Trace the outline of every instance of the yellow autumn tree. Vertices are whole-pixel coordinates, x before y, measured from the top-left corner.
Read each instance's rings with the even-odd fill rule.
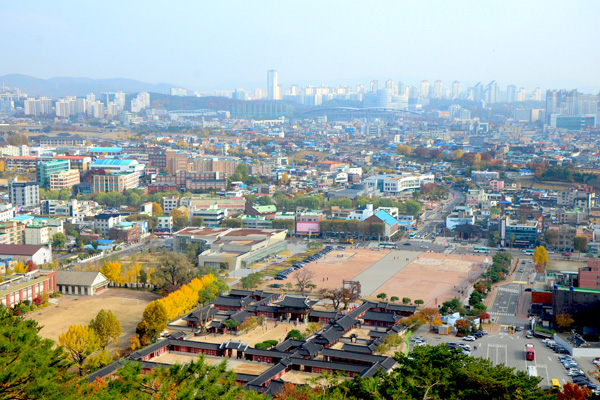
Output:
[[[71,325],[68,330],[59,336],[59,343],[66,351],[73,362],[79,369],[80,376],[82,376],[86,359],[97,350],[98,350],[100,345],[99,340],[94,330],[87,326],[77,325]]]
[[[149,268],[146,272],[146,281],[148,284],[152,284],[153,276],[154,273],[156,272],[154,268]]]
[[[3,160],[0,160],[0,172],[5,172],[5,164]]]
[[[14,268],[13,269],[15,273],[25,273],[27,272],[27,268],[23,262],[21,261],[19,261],[14,264]]]
[[[163,214],[163,210],[161,206],[156,202],[153,202],[152,205],[152,214],[155,216],[162,216]]]
[[[171,320],[193,309],[197,305],[199,297],[198,292],[206,287],[206,285],[216,280],[213,274],[208,274],[199,279],[195,278],[188,284],[173,292],[164,298],[157,301],[162,304],[169,320]]]
[[[126,271],[125,272],[125,279],[126,283],[137,283],[139,280],[140,273],[141,269],[141,265],[136,263],[137,264],[129,265]]]
[[[105,261],[100,271],[108,280],[114,283],[123,283],[122,274],[122,268],[121,264],[117,261]]]

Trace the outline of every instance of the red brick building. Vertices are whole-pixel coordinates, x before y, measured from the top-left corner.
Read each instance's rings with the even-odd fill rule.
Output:
[[[56,271],[47,271],[39,270],[31,273],[21,274],[15,274],[6,276],[0,284],[0,302],[7,307],[11,307],[26,300],[33,301],[36,297],[41,296],[44,291],[49,295],[57,290]]]

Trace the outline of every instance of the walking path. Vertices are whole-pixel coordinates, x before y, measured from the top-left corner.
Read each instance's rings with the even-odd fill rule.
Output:
[[[361,283],[361,291],[364,295],[375,294],[374,292],[385,283],[403,269],[419,255],[421,254],[420,252],[410,251],[391,251],[390,253],[356,276],[351,280],[360,281]]]

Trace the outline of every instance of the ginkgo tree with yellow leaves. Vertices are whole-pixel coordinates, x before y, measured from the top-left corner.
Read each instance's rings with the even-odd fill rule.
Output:
[[[80,376],[82,377],[86,360],[95,352],[100,348],[100,341],[94,330],[87,326],[79,325],[71,325],[68,330],[59,336],[59,343],[66,351],[70,359],[79,369]]]
[[[121,274],[122,276],[122,267],[120,262],[116,261],[105,261],[100,271],[108,280],[116,284],[121,283],[122,279]]]
[[[197,305],[200,299],[200,291],[207,288],[218,290],[218,285],[210,285],[218,280],[213,274],[208,274],[199,278],[192,279],[188,284],[173,292],[161,299],[154,301],[147,306],[144,312],[142,321],[138,325],[136,331],[136,335],[129,340],[132,344],[132,349],[145,345],[157,338],[161,331],[165,328],[168,321],[172,320],[181,315],[194,309]]]

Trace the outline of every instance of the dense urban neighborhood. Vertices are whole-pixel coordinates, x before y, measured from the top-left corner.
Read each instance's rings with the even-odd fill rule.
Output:
[[[3,2],[1,6],[0,84],[0,400],[447,400],[600,400],[600,84],[597,70],[600,2],[478,1],[443,2],[355,1],[102,2]]]

